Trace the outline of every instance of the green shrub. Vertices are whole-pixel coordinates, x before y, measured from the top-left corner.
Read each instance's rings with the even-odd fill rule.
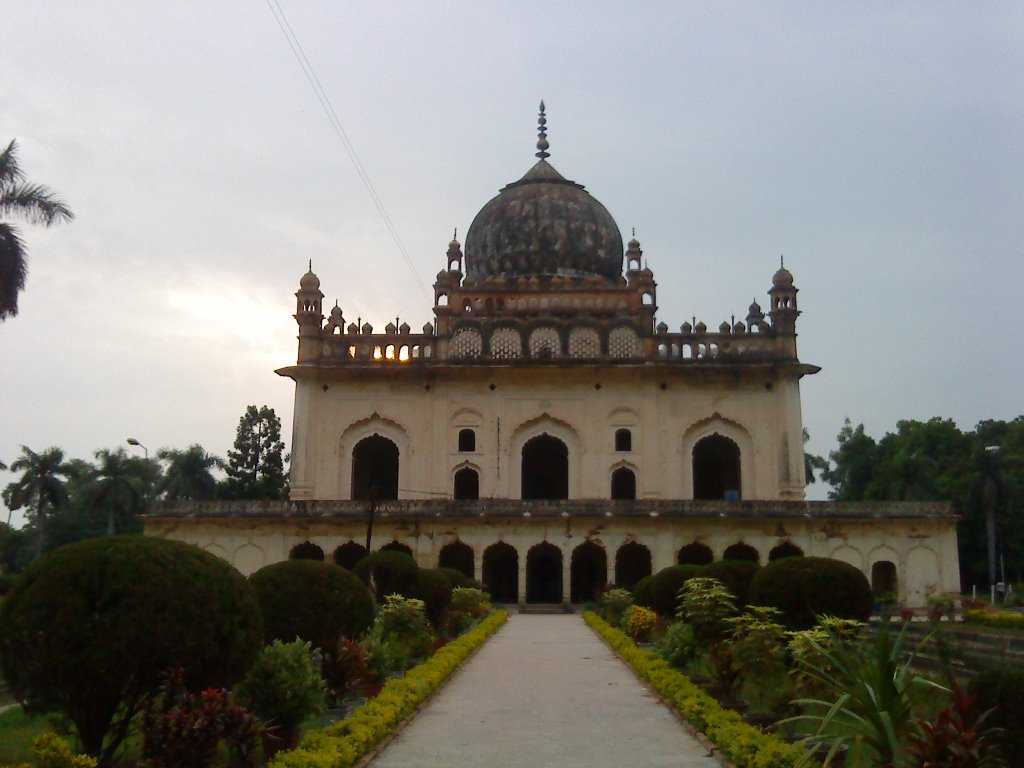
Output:
[[[325,685],[320,672],[322,661],[320,654],[309,642],[296,639],[288,644],[277,640],[264,648],[255,663],[235,691],[241,703],[253,712],[269,725],[287,733],[295,731],[305,718],[323,711],[325,700]]]
[[[448,567],[441,567],[436,569],[447,577],[453,590],[457,588],[466,588],[483,589],[479,582],[472,578],[467,576],[461,571],[457,569]]]
[[[361,559],[353,569],[353,573],[369,586],[378,602],[382,602],[387,595],[398,594],[408,597],[418,597],[418,567],[414,559],[406,553],[388,550],[381,550]]]
[[[41,735],[34,741],[32,751],[35,758],[37,768],[96,768],[97,763],[94,758],[83,755],[77,755],[73,752],[68,744],[55,733],[49,732]],[[26,765],[22,768],[31,768]]]
[[[439,569],[420,569],[417,576],[417,597],[424,602],[427,616],[434,627],[438,628],[443,625],[452,597],[452,586],[449,577]]]
[[[651,607],[652,601],[652,588],[653,574],[644,577],[637,581],[629,591],[633,594],[634,603],[646,607]]]
[[[695,635],[691,626],[681,621],[676,621],[669,626],[665,634],[656,646],[656,653],[674,667],[682,668],[695,657],[697,648]]]
[[[1004,664],[1000,668],[983,672],[972,679],[969,685],[969,693],[976,699],[978,711],[985,712],[991,709],[995,710],[986,721],[986,725],[1003,729],[995,735],[995,740],[1001,746],[1004,757],[1021,756],[1024,751],[1024,670],[1011,668]]]
[[[0,574],[0,596],[3,596],[10,592],[13,588],[17,577],[12,574]]]
[[[692,625],[697,636],[703,641],[718,641],[728,633],[727,619],[736,613],[736,606],[732,595],[720,581],[706,577],[696,577],[688,580],[681,589],[678,616]]]
[[[413,657],[424,656],[434,638],[430,623],[427,618],[424,601],[413,598],[406,598],[399,595],[388,595],[380,608],[371,633],[380,636],[384,641],[395,640]]]
[[[263,613],[265,642],[270,643],[276,640],[289,642],[299,637],[329,657],[335,652],[339,636],[359,638],[373,622],[373,598],[363,583],[348,571],[332,563],[310,560],[289,560],[266,566],[249,577]]]
[[[782,621],[790,629],[805,629],[815,625],[818,616],[826,615],[863,621],[870,616],[873,600],[869,583],[859,569],[842,561],[815,557],[794,557],[777,560],[761,568],[751,584],[749,598],[750,603],[778,608],[782,613]]]
[[[125,735],[114,727],[115,717],[132,719],[141,711],[147,699],[159,689],[165,671],[180,666],[190,689],[233,685],[249,669],[263,642],[259,607],[246,579],[223,560],[196,547],[179,542],[139,536],[97,538],[58,548],[30,565],[0,607],[0,659],[3,675],[15,695],[38,711],[59,711],[73,722],[84,749],[107,763]]]
[[[449,610],[449,629],[452,634],[457,635],[465,631],[475,620],[484,616],[491,611],[491,606],[488,595],[480,589],[465,587],[453,589],[452,598]]]
[[[624,612],[633,604],[634,600],[633,596],[628,590],[617,588],[609,590],[602,595],[599,604],[601,614],[605,620],[614,625],[618,625],[622,618]]]
[[[278,754],[268,768],[350,768],[385,739],[449,678],[451,674],[507,620],[506,612],[498,611],[487,618],[476,628],[462,637],[445,645],[428,660],[407,672],[404,676],[388,681],[379,694],[345,718],[323,730],[308,733],[298,749]]]
[[[678,594],[687,580],[701,574],[701,567],[692,565],[674,565],[661,570],[652,576],[647,578],[648,582],[644,589],[642,595],[638,588],[634,592],[636,604],[652,609],[661,616],[670,619],[676,616],[678,605]]]
[[[803,756],[803,750],[744,722],[741,715],[733,710],[725,709],[712,697],[654,653],[641,649],[623,633],[613,628],[593,613],[585,613],[584,620],[628,665],[686,720],[699,730],[704,732],[721,754],[737,768],[795,768]]]
[[[750,584],[760,567],[756,562],[737,560],[722,560],[703,566],[700,575],[709,578],[713,578],[723,583],[735,599],[737,607],[743,607],[748,601]]]

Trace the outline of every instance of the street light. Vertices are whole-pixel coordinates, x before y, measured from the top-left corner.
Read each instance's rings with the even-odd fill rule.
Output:
[[[146,460],[148,460],[148,448],[139,441],[132,437],[128,437],[126,441],[129,445],[142,448],[144,451]]]

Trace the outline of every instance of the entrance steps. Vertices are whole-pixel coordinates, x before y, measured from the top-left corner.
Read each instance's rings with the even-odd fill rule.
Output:
[[[531,603],[519,605],[519,614],[531,614],[542,615],[559,614],[574,613],[574,608],[570,605],[559,603]]]

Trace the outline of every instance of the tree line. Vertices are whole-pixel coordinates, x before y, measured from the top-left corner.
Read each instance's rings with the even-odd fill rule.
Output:
[[[0,522],[0,572],[17,572],[45,551],[61,545],[98,536],[142,532],[142,515],[155,500],[259,499],[287,499],[288,488],[280,420],[271,407],[250,405],[240,418],[234,443],[225,460],[196,443],[184,449],[163,448],[154,457],[131,455],[124,447],[96,450],[92,460],[68,459],[58,446],[37,451],[25,446],[8,468],[18,476],[2,490],[2,498],[9,511],[6,523]],[[11,525],[13,512],[22,510],[27,524],[17,529]]]

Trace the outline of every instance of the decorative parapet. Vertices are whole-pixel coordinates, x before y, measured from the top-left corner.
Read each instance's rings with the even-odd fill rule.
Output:
[[[794,519],[851,520],[928,519],[957,520],[949,502],[907,502],[751,501],[735,502],[683,500],[648,500],[616,501],[601,499],[546,501],[506,499],[485,499],[466,501],[427,499],[378,501],[374,512],[379,518],[404,519],[467,518],[472,517],[497,518],[642,517],[676,519],[708,518],[757,520]],[[369,511],[369,501],[330,500],[326,501],[178,501],[156,503],[145,517],[152,519],[229,519],[236,518],[267,519],[289,518],[300,519],[365,518]]]

